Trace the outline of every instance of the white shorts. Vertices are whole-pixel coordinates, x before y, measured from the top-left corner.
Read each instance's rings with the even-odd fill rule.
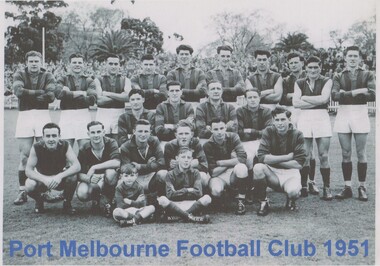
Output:
[[[123,108],[98,108],[97,110],[96,117],[96,121],[97,121],[101,122],[104,126],[105,132],[107,134],[117,134],[118,132],[118,120],[120,115],[124,113],[125,109]]]
[[[260,145],[260,140],[256,140],[252,141],[242,142],[243,147],[247,154],[247,162],[246,164],[249,170],[253,168],[253,160],[254,158],[257,154],[258,149]]]
[[[334,126],[334,132],[341,133],[370,133],[370,121],[369,121],[367,105],[340,105],[337,114]]]
[[[153,172],[143,175],[139,175],[136,180],[139,184],[143,187],[144,191],[148,191],[149,182],[150,182],[152,178],[156,173],[157,172]]]
[[[228,168],[227,170],[218,176],[214,177],[215,178],[219,178],[223,180],[226,184],[228,186],[232,185],[231,184],[231,176],[234,172],[234,168]]]
[[[20,111],[18,114],[15,136],[17,138],[42,137],[43,135],[42,129],[46,124],[51,122],[51,118],[48,110],[44,109],[45,110],[34,110]]]
[[[60,123],[59,123],[61,130],[61,139],[88,139],[87,131],[87,125],[91,120],[91,115],[88,109],[80,109],[76,110],[61,110]]]
[[[314,109],[310,110],[301,110],[297,124],[297,128],[302,132],[305,138],[313,138],[330,137],[332,136],[331,123],[329,115],[326,109]]]
[[[299,190],[301,190],[301,180],[300,171],[297,169],[281,169],[269,166],[270,165],[267,165],[268,169],[276,175],[279,181],[280,185],[281,188],[284,189],[284,184],[289,180],[294,178],[298,179],[299,186]]]
[[[175,205],[179,207],[181,210],[186,211],[197,201],[194,200],[187,200],[183,201],[172,201]]]

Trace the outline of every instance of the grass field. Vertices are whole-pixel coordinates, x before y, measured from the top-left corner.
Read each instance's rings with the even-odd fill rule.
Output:
[[[73,204],[79,212],[73,217],[61,214],[61,203],[46,205],[48,212],[42,215],[33,214],[34,202],[30,197],[27,204],[20,206],[12,205],[18,189],[17,165],[19,156],[17,142],[14,138],[15,123],[17,116],[17,110],[5,110],[4,168],[3,229],[3,264],[133,264],[176,265],[180,264],[191,265],[218,265],[269,264],[273,265],[300,264],[306,265],[313,264],[375,264],[375,118],[371,117],[372,130],[368,139],[368,170],[367,174],[369,201],[364,203],[357,200],[357,187],[356,160],[353,161],[353,182],[354,198],[347,200],[326,202],[313,195],[298,201],[299,211],[291,213],[284,210],[285,195],[277,193],[269,193],[272,213],[265,217],[257,217],[258,204],[247,206],[247,213],[243,216],[236,216],[232,213],[211,213],[212,223],[208,225],[197,225],[181,223],[175,224],[147,224],[130,228],[119,228],[113,220],[102,217],[96,217],[89,214],[90,204],[81,203],[75,197]],[[103,257],[61,257],[58,249],[60,240],[76,240],[78,244],[90,244],[90,240],[98,240],[106,244],[154,244],[158,245],[166,244],[171,248],[168,257]],[[261,255],[253,257],[208,257],[204,256],[192,257],[189,252],[184,252],[179,258],[176,253],[176,244],[178,240],[186,240],[190,243],[204,245],[226,240],[235,244],[243,244],[253,240],[261,240]],[[268,253],[268,244],[275,239],[282,241],[289,240],[290,243],[299,244],[307,240],[316,246],[317,253],[312,257],[273,256]],[[334,248],[330,257],[322,243],[332,239],[332,243],[341,239],[347,241],[357,240],[361,243],[368,239],[368,256],[364,257],[364,248],[359,246],[359,254],[355,256],[337,256]],[[334,134],[330,148],[331,186],[334,195],[343,188],[343,180],[341,172],[341,152],[336,134]],[[10,254],[10,240],[20,240],[25,244],[46,244],[49,240],[52,245],[52,257],[47,257],[45,251],[41,256],[27,257],[18,251],[13,258]],[[316,181],[318,185],[322,183],[317,161]],[[59,111],[52,111],[53,121],[57,122],[59,118]],[[331,116],[332,123],[336,117]],[[284,249],[278,246],[275,250]]]

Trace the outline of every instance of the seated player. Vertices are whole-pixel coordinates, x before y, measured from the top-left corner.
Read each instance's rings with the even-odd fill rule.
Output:
[[[254,160],[256,156],[260,143],[260,139],[262,135],[262,131],[268,126],[271,125],[272,120],[271,111],[270,109],[262,106],[260,106],[260,92],[253,88],[246,90],[245,95],[247,105],[237,108],[238,129],[238,133],[241,140],[244,148],[247,154],[247,164],[249,176],[249,181],[253,181],[253,170]],[[252,187],[252,184],[248,184],[249,191]]]
[[[100,208],[100,203],[101,195],[103,195],[105,200],[104,209],[106,217],[110,217],[112,213],[113,202],[115,190],[118,175],[117,170],[120,166],[120,154],[116,140],[106,137],[103,124],[97,121],[92,121],[87,126],[90,142],[86,143],[79,151],[78,158],[81,165],[81,170],[78,175],[78,179],[80,182],[77,189],[77,195],[80,201],[86,201],[92,200],[92,212],[98,212]]]
[[[194,121],[194,110],[191,104],[186,102],[181,99],[182,92],[181,83],[177,81],[170,81],[167,85],[168,100],[158,105],[156,110],[155,119],[155,131],[158,138],[162,141],[169,141],[175,139],[175,126],[179,120],[186,119],[191,123]]]
[[[258,152],[258,157],[259,163],[255,164],[254,169],[254,181],[256,197],[262,202],[258,211],[258,216],[264,216],[268,214],[269,210],[269,202],[266,196],[266,190],[268,186],[278,192],[283,192],[287,194],[286,208],[292,210],[296,210],[296,206],[295,201],[299,196],[301,188],[301,183],[300,170],[305,162],[306,156],[304,145],[304,139],[302,133],[294,128],[290,122],[291,113],[282,107],[277,107],[272,111],[273,125],[266,128],[263,132],[260,145]]]
[[[236,214],[240,215],[245,214],[245,207],[244,203],[246,191],[246,179],[248,175],[248,170],[246,164],[247,155],[242,145],[239,137],[236,133],[226,132],[226,124],[220,119],[216,118],[211,121],[212,136],[203,146],[207,159],[209,167],[209,171],[211,178],[209,182],[209,186],[212,196],[219,198],[223,197],[223,193],[225,189],[234,186],[238,188],[238,202]]]
[[[118,141],[119,147],[128,140],[129,140],[131,135],[133,134],[133,130],[135,126],[136,121],[140,119],[144,119],[149,121],[153,126],[154,124],[155,112],[148,110],[143,107],[143,103],[145,102],[145,94],[143,90],[139,89],[133,89],[128,93],[129,101],[131,108],[130,110],[128,109],[119,117],[118,122]]]
[[[207,139],[211,137],[212,133],[211,128],[211,122],[214,118],[218,118],[222,120],[226,125],[226,130],[229,132],[237,132],[238,123],[237,120],[235,107],[231,104],[223,102],[222,98],[223,90],[221,83],[219,81],[211,80],[207,88],[208,100],[198,105],[196,112],[196,130],[199,138],[203,139]]]
[[[175,139],[165,144],[164,154],[166,169],[172,170],[178,165],[178,161],[176,159],[179,149],[186,147],[190,148],[193,152],[193,158],[191,162],[191,167],[198,170],[200,172],[202,184],[203,188],[207,188],[210,177],[208,174],[208,166],[207,159],[202,146],[198,138],[194,136],[194,125],[187,120],[180,120],[175,127],[175,133],[176,139]]]
[[[164,167],[165,163],[163,153],[158,138],[154,136],[151,136],[151,124],[146,120],[141,119],[136,122],[132,138],[126,142],[120,147],[122,162],[122,166],[127,165],[132,165],[137,169],[138,173],[137,182],[143,187],[145,192],[149,191],[152,193],[157,191],[159,189],[154,185],[158,182],[155,181],[156,177],[161,183],[164,182],[166,175],[166,171],[161,171]]]
[[[46,192],[48,190],[63,190],[63,196],[64,200],[63,205],[63,211],[69,214],[73,214],[76,212],[71,203],[76,188],[77,182],[76,173],[80,172],[80,165],[74,152],[68,142],[60,139],[60,130],[59,126],[53,123],[47,123],[42,130],[43,136],[41,141],[34,144],[30,152],[26,167],[26,174],[28,178],[26,181],[26,191],[31,198],[35,199],[36,203],[34,211],[36,213],[44,213],[44,201],[42,193]]]
[[[155,212],[155,208],[152,204],[147,206],[143,188],[136,180],[138,176],[137,170],[134,166],[130,165],[124,165],[121,169],[121,176],[119,184],[117,185],[115,195],[116,207],[113,212],[113,217],[117,223],[118,222],[121,227],[128,226],[136,225],[141,223]]]
[[[166,213],[176,215],[186,221],[197,223],[209,223],[210,219],[208,215],[198,217],[193,215],[201,211],[211,203],[211,197],[208,195],[203,195],[202,190],[201,178],[198,170],[191,167],[192,155],[192,151],[189,147],[184,147],[179,150],[176,159],[178,162],[177,166],[169,172],[166,178],[166,196],[162,196],[158,198],[159,204],[165,209]]]

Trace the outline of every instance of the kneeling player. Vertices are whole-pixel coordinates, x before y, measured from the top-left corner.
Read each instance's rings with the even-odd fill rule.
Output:
[[[74,152],[68,142],[64,140],[60,140],[60,130],[59,126],[53,123],[48,123],[42,128],[43,135],[42,140],[34,145],[31,150],[26,167],[26,175],[28,178],[26,181],[26,190],[29,196],[36,200],[35,213],[40,213],[44,212],[44,201],[42,193],[52,189],[57,190],[63,190],[64,203],[63,208],[64,212],[71,214],[75,214],[75,209],[72,208],[71,203],[77,182],[76,175],[74,175],[80,171],[80,165],[76,157]]]
[[[290,119],[291,113],[281,107],[277,107],[272,111],[273,125],[266,128],[262,135],[260,146],[258,152],[259,163],[254,166],[254,174],[255,190],[257,198],[261,201],[261,205],[257,215],[263,216],[267,215],[269,211],[269,204],[266,195],[266,188],[269,187],[277,191],[287,193],[287,200],[286,207],[292,210],[296,209],[295,201],[299,196],[301,188],[301,179],[299,169],[301,169],[306,159],[306,153],[304,147],[304,139],[301,132],[293,128]]]
[[[121,169],[121,181],[116,188],[115,197],[116,203],[116,207],[113,213],[113,217],[117,223],[118,222],[121,227],[134,225],[139,224],[144,220],[153,215],[155,211],[155,207],[151,205],[146,206],[146,198],[144,194],[144,190],[142,186],[136,181],[138,176],[137,169],[132,165],[124,165]]]
[[[97,121],[94,121],[87,124],[88,134],[90,138],[90,142],[86,143],[79,151],[78,157],[81,164],[81,171],[79,174],[78,179],[82,182],[78,185],[77,192],[78,200],[85,201],[93,200],[92,205],[92,209],[94,212],[99,211],[100,199],[100,192],[105,198],[106,202],[104,206],[106,217],[110,217],[112,213],[112,202],[114,197],[115,189],[117,182],[117,173],[116,169],[120,167],[120,155],[117,142],[113,139],[105,137],[105,132],[103,124]]]
[[[209,171],[211,178],[209,182],[209,186],[211,193],[214,197],[221,198],[225,189],[234,185],[238,188],[238,202],[236,214],[240,215],[245,214],[245,207],[244,203],[246,191],[246,183],[248,174],[248,170],[246,164],[247,155],[242,145],[239,137],[236,133],[226,132],[226,125],[220,118],[216,118],[211,121],[212,137],[203,145],[209,167]]]
[[[166,178],[166,197],[161,195],[158,199],[159,204],[168,212],[178,216],[185,221],[197,223],[207,223],[211,220],[208,215],[202,216],[195,216],[193,215],[208,206],[211,202],[211,197],[208,195],[202,195],[202,188],[201,177],[199,171],[191,167],[191,162],[193,158],[191,149],[187,147],[181,147],[176,158],[178,164],[173,170],[169,172]]]

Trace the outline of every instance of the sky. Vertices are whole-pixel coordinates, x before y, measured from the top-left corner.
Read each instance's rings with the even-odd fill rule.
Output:
[[[225,11],[248,14],[257,9],[261,9],[277,23],[284,24],[284,35],[288,32],[299,31],[307,34],[311,43],[318,47],[328,47],[333,45],[329,36],[329,31],[339,29],[344,32],[354,23],[361,20],[365,20],[375,14],[376,6],[376,0],[252,0],[139,0],[135,0],[134,5],[128,0],[115,0],[113,5],[110,0],[92,1],[90,5],[122,9],[128,15],[135,18],[141,18],[150,17],[164,33],[165,38],[164,49],[175,49],[179,41],[170,40],[166,37],[176,32],[182,34],[185,38],[184,42],[192,45],[195,49],[199,49],[208,43],[216,39],[212,26],[212,16]],[[67,0],[71,8],[86,7],[90,3],[83,1],[73,1]]]

